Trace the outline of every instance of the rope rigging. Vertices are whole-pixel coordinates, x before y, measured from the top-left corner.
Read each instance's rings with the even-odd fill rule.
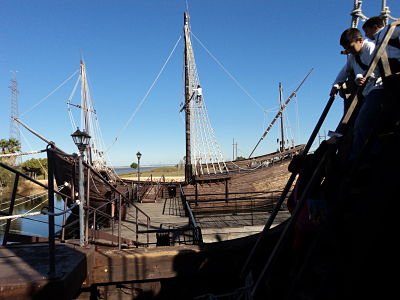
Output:
[[[58,86],[46,96],[40,100],[34,105],[29,109],[20,115],[21,117],[34,109],[42,103],[59,89],[63,86],[80,71],[78,70],[77,70],[72,74]]]
[[[111,147],[117,142],[118,138],[122,132],[126,129],[136,115],[139,110],[145,101],[160,77],[166,66],[176,49],[178,44],[181,39],[181,36],[180,36],[174,46],[172,50],[164,63],[156,77],[152,83],[144,96],[140,101],[128,120],[119,132],[112,143],[107,149],[107,153]]]
[[[369,17],[365,15],[362,11],[362,8],[363,0],[354,0],[354,5],[353,9],[350,14],[352,16],[351,25],[352,28],[357,28],[358,26],[359,20],[365,21],[369,19]],[[393,17],[389,8],[390,7],[386,5],[387,1],[386,0],[382,0],[381,5],[381,9],[380,16],[384,19],[386,26],[389,22],[389,20],[395,21],[399,19],[394,17]]]
[[[81,60],[80,65],[80,72],[77,80],[67,101],[67,109],[71,124],[73,130],[80,127],[91,136],[89,147],[86,150],[87,161],[92,165],[95,170],[106,173],[113,181],[120,177],[115,172],[111,164],[104,151],[105,147],[99,120],[97,113],[94,107],[94,101],[91,95],[89,87],[86,66],[82,58]],[[79,104],[73,102],[74,97],[78,89],[80,84],[80,97]],[[74,112],[73,109],[78,109],[78,116],[74,116]],[[77,122],[76,119],[80,119],[80,126],[77,126]]]
[[[235,77],[226,69],[223,65],[205,46],[196,36],[192,31],[191,34],[196,40],[210,56],[221,68],[234,82],[256,105],[262,110],[260,111],[264,111],[264,109],[262,105],[251,95]]]
[[[307,74],[298,86],[291,94],[281,106],[278,112],[270,124],[266,129],[261,137],[253,149],[249,156],[249,158],[251,157],[258,146],[261,142],[266,136],[274,124],[282,114],[284,110],[289,103],[293,97],[295,97],[298,91],[309,76],[313,70],[313,67]]]
[[[192,34],[189,27],[188,17],[185,13],[186,18],[184,27],[185,39],[185,66],[186,70],[185,75],[185,91],[186,97],[185,104],[181,109],[181,111],[185,110],[186,116],[190,116],[190,160],[193,174],[197,175],[225,173],[228,169],[226,166],[223,156],[216,139],[215,133],[213,129],[208,115],[204,98],[203,90],[201,86],[194,55],[191,39]]]

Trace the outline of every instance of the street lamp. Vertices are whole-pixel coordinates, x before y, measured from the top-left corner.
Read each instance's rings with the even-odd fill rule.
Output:
[[[89,144],[91,136],[87,132],[79,130],[79,127],[75,132],[71,134],[72,138],[80,153],[79,158],[79,196],[80,200],[79,207],[79,218],[80,240],[80,247],[85,245],[85,234],[84,230],[85,220],[84,204],[85,200],[84,189],[84,182],[83,165],[82,160],[83,162],[84,153],[86,149]]]
[[[142,155],[140,152],[137,152],[136,154],[138,161],[138,183],[140,180],[140,159]]]
[[[140,159],[142,155],[139,151],[136,154],[138,161],[138,165],[137,169],[138,174],[137,191],[137,199],[138,203],[140,201],[139,190],[140,174]]]

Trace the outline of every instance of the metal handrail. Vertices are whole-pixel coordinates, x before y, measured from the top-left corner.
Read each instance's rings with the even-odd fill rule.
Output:
[[[203,240],[202,235],[201,228],[197,223],[193,214],[193,212],[187,200],[183,189],[181,184],[179,184],[179,187],[181,199],[184,205],[185,211],[189,218],[189,226],[192,226],[193,230],[194,237],[194,241],[196,241],[196,243],[200,245],[203,244]]]
[[[241,195],[252,194],[256,194],[273,193],[279,193],[283,191],[281,190],[274,190],[270,191],[262,191],[244,192],[231,192],[228,194],[232,195],[243,194]],[[202,194],[198,194],[197,197],[203,196],[207,196],[221,195],[225,195],[225,193],[206,193]],[[185,196],[186,198],[194,196],[195,198],[196,194],[185,194]]]

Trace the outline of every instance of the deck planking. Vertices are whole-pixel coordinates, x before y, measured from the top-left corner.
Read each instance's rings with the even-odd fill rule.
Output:
[[[1,268],[0,277],[0,299],[71,299],[77,293],[84,282],[90,267],[90,259],[88,259],[93,253],[93,249],[83,248],[73,244],[57,244],[55,250],[55,262],[56,266],[54,274],[49,274],[48,244],[41,243],[39,244],[11,245],[4,247],[0,247],[0,264]]]

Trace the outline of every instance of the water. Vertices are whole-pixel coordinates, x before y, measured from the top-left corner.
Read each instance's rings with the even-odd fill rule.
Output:
[[[116,166],[115,171],[118,175],[128,173],[137,173],[138,171],[137,169],[133,169],[129,167],[117,167]],[[157,168],[157,166],[143,166],[145,167],[140,167],[140,172],[143,172],[152,170]]]
[[[24,218],[20,218],[16,219],[11,222],[10,232],[15,233],[47,237],[48,235],[48,216],[41,214],[36,216],[28,216]],[[42,207],[48,206],[47,195],[45,196],[39,197],[33,200],[21,199],[16,201],[13,214],[22,214],[32,209],[32,212],[40,211]],[[9,208],[9,202],[10,198],[4,195],[0,199],[0,210],[7,213]],[[64,209],[64,202],[60,197],[55,197],[55,213],[59,212]],[[5,229],[6,220],[0,220],[0,243],[2,243]],[[62,222],[62,216],[55,216],[55,222],[56,226],[54,230],[58,231]]]

